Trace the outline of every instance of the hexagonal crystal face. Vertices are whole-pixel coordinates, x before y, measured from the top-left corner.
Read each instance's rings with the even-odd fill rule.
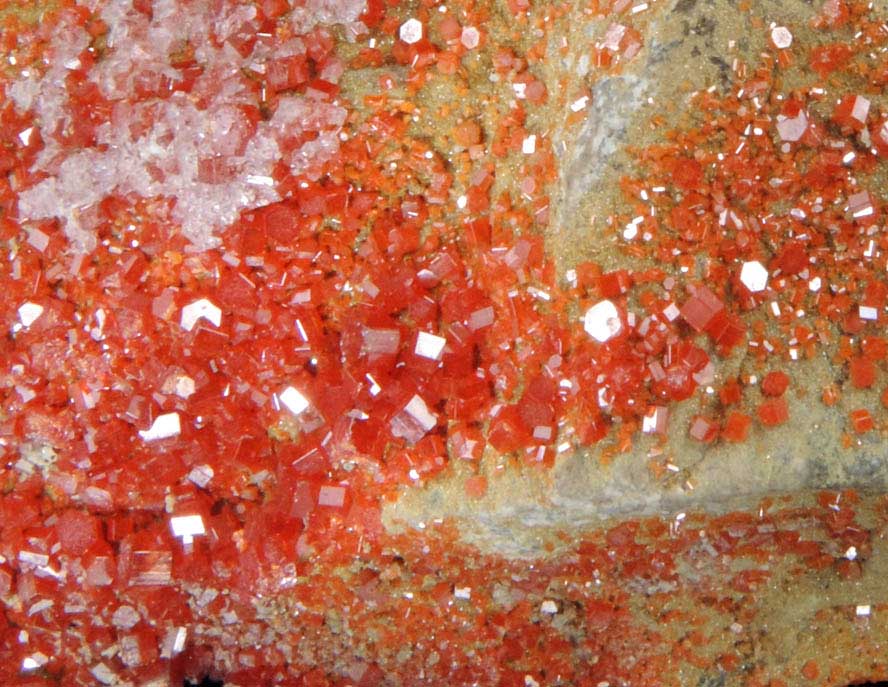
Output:
[[[613,302],[606,299],[592,306],[586,313],[584,319],[584,328],[587,333],[598,342],[603,343],[617,335],[622,330],[622,323],[617,309]]]
[[[776,26],[771,31],[771,39],[774,45],[779,49],[786,49],[790,47],[793,41],[793,36],[789,29],[783,26]]]
[[[462,30],[460,39],[462,44],[466,49],[471,50],[479,46],[480,40],[480,33],[477,28],[469,26],[462,28]]]
[[[402,41],[408,44],[413,44],[421,40],[423,32],[423,26],[421,22],[415,18],[411,18],[403,23],[399,30],[399,36]]]
[[[740,276],[741,281],[748,290],[754,293],[763,291],[766,288],[769,276],[767,269],[759,261],[750,261],[743,264]]]

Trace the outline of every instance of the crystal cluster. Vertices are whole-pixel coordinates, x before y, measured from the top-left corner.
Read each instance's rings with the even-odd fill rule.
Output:
[[[381,527],[381,503],[444,472],[465,475],[463,496],[483,501],[499,469],[511,462],[543,468],[596,444],[605,458],[642,440],[661,449],[672,436],[710,444],[735,442],[789,421],[797,385],[783,368],[832,346],[852,388],[878,391],[888,345],[877,329],[886,308],[881,199],[868,177],[888,156],[888,117],[872,93],[888,84],[884,29],[862,9],[830,0],[818,21],[824,40],[809,49],[788,28],[771,25],[762,65],[736,65],[733,91],[697,93],[693,104],[714,116],[638,156],[645,175],[624,180],[626,217],[610,217],[617,244],[652,267],[632,270],[580,263],[559,280],[543,245],[558,157],[539,114],[557,103],[539,63],[546,42],[524,51],[497,41],[489,9],[464,2],[408,9],[379,1],[212,2],[100,0],[53,5],[37,25],[14,13],[3,15],[7,60],[0,111],[0,279],[0,324],[4,329],[0,430],[4,490],[0,496],[1,683],[161,684],[220,673],[244,684],[380,684],[385,675],[423,676],[429,685],[477,682],[479,655],[492,684],[582,683],[578,669],[596,655],[593,684],[656,684],[665,649],[630,621],[622,585],[603,598],[587,584],[553,599],[544,572],[485,558],[472,568],[444,524],[435,535],[395,537]],[[578,549],[584,580],[604,574],[627,584],[677,585],[675,556],[692,554],[702,536],[631,522]],[[593,77],[614,73],[645,50],[639,23],[647,4],[593,10],[615,14],[589,47]],[[428,111],[419,92],[462,79],[479,64],[489,65],[490,101]],[[819,84],[771,98],[772,75],[791,53]],[[817,566],[834,546],[807,546],[771,531],[755,540]],[[867,541],[840,508],[813,514],[846,549]],[[853,55],[878,61],[853,93],[820,83],[848,66]],[[883,423],[877,404],[846,409],[850,433],[869,436]],[[719,551],[731,551],[742,521],[705,528]],[[762,374],[724,375],[721,361],[744,350]],[[432,141],[414,122],[456,116],[453,126]],[[566,641],[555,621],[568,614],[584,627],[580,644]],[[526,27],[530,3],[510,0],[502,11]],[[366,651],[347,652],[337,629],[350,624]],[[767,578],[751,570],[731,581],[742,592]],[[675,404],[695,403],[690,423],[672,423]],[[850,45],[826,40],[849,21],[856,28]],[[552,578],[574,575],[570,560],[552,565]],[[839,404],[842,389],[830,386],[822,401]],[[349,101],[344,74],[363,84]],[[585,96],[564,107],[585,117]],[[552,664],[546,670],[525,658],[537,652]],[[652,557],[636,539],[661,542]],[[398,655],[405,636],[421,650]],[[537,17],[542,37],[555,14]],[[495,580],[514,581],[506,594]]]

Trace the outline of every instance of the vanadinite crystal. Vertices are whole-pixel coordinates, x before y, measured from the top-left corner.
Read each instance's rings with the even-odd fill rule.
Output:
[[[518,477],[544,486],[554,464],[627,454],[650,466],[653,484],[693,491],[693,480],[671,461],[671,451],[708,452],[780,431],[804,404],[841,405],[848,446],[873,440],[885,423],[886,312],[883,166],[888,156],[886,18],[863,4],[829,0],[798,27],[751,17],[760,50],[749,64],[725,55],[722,83],[685,99],[694,117],[633,152],[602,260],[558,264],[552,255],[561,155],[584,118],[609,116],[589,91],[649,55],[649,17],[674,11],[668,2],[567,3],[346,0],[63,0],[1,7],[0,200],[0,361],[0,685],[178,685],[208,677],[233,685],[664,685],[711,666],[755,685],[784,684],[740,657],[752,645],[740,638],[773,559],[791,558],[793,576],[830,568],[852,580],[871,533],[856,522],[854,491],[826,492],[818,502],[780,509],[763,501],[756,515],[644,517],[569,534],[553,525],[536,561],[511,560],[468,545],[453,521],[437,519],[405,533],[384,520],[384,508],[409,491],[446,483],[434,497],[485,513],[499,484]],[[828,359],[836,374],[821,390],[796,378],[794,364]],[[583,57],[562,79],[563,56],[574,19],[587,27]],[[716,613],[737,613],[718,655],[705,653]],[[819,667],[792,663],[793,677],[818,680]],[[787,91],[782,69],[805,75]]]

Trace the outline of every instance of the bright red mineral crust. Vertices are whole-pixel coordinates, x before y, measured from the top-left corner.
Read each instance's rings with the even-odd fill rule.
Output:
[[[809,356],[837,319],[849,337],[840,351],[854,387],[874,387],[886,348],[876,332],[888,291],[875,260],[883,241],[871,228],[881,215],[880,198],[839,171],[867,172],[888,154],[887,115],[860,93],[844,94],[823,117],[808,107],[817,90],[766,101],[774,55],[724,99],[702,93],[698,103],[720,117],[639,157],[651,174],[626,181],[627,204],[645,202],[647,254],[661,266],[639,273],[582,264],[560,285],[542,242],[555,163],[548,132],[525,130],[527,113],[551,98],[535,69],[541,55],[488,44],[489,8],[461,2],[412,12],[381,2],[133,2],[53,4],[37,25],[3,14],[5,54],[0,134],[3,364],[0,374],[3,493],[0,497],[0,681],[5,685],[173,684],[210,675],[234,684],[620,684],[655,685],[670,662],[701,660],[630,620],[626,585],[675,585],[677,559],[694,557],[703,536],[727,556],[751,523],[742,516],[685,526],[630,522],[579,543],[573,553],[537,569],[466,551],[446,524],[424,535],[392,536],[380,526],[380,504],[405,485],[422,484],[458,461],[477,471],[463,483],[467,498],[485,497],[485,450],[544,467],[576,447],[614,439],[613,450],[627,450],[638,430],[665,437],[672,405],[711,389],[720,357],[747,343],[759,358]],[[416,93],[430,80],[459,73],[468,54],[488,49],[505,96],[497,132],[468,119],[451,132],[461,152],[450,161],[411,128],[412,103],[388,90]],[[734,410],[754,380],[728,382],[717,394],[724,407],[695,415],[686,431],[699,442],[737,441],[789,418],[791,383],[774,370],[749,414]],[[835,545],[865,547],[869,532],[854,526],[854,510],[833,505],[772,516],[791,531],[798,520],[823,526],[823,542],[777,531],[755,535],[758,550],[795,556],[812,568],[832,564]],[[824,77],[886,39],[860,8],[831,0],[822,25],[855,21],[855,47],[824,45],[797,55]],[[644,48],[627,14],[605,28],[592,47],[595,69],[616,71]],[[339,93],[343,73],[383,68],[359,104]],[[519,159],[516,189],[493,195],[498,162]],[[875,405],[849,414],[854,432],[870,433],[882,411]],[[739,594],[749,593],[768,576],[753,569],[729,579]],[[709,255],[705,285],[687,275],[688,256]],[[701,599],[731,572],[720,562],[700,585]],[[749,316],[766,308],[780,326],[775,338]],[[821,314],[814,328],[791,321],[802,305]],[[569,609],[577,630],[569,640],[553,619]],[[528,4],[507,2],[519,27],[528,28]],[[829,288],[852,263],[854,288]],[[789,197],[800,202],[785,216],[767,212]],[[733,156],[711,147],[717,126]],[[771,33],[776,49],[799,43]],[[746,212],[726,202],[737,188]],[[846,246],[841,254],[826,247],[827,236]],[[515,582],[504,603],[500,578]],[[564,580],[555,601],[551,580]],[[866,131],[870,146],[853,144]]]

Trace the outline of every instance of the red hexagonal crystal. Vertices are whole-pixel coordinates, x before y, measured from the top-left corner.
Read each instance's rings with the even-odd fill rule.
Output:
[[[716,315],[724,309],[724,303],[705,286],[698,286],[693,290],[690,298],[682,305],[680,310],[682,318],[694,329],[699,332],[704,331]]]

